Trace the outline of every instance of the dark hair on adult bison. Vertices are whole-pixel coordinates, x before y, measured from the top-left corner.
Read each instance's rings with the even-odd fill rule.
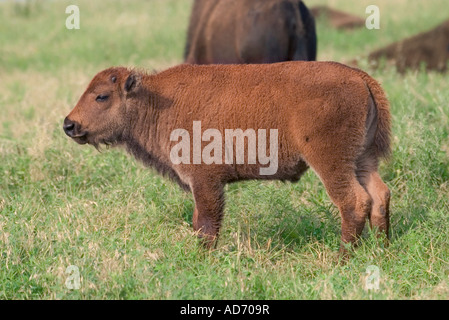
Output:
[[[240,0],[236,1],[222,0],[195,0],[192,11],[188,30],[184,56],[185,62],[195,64],[207,64],[268,63],[297,60],[304,60],[309,61],[316,60],[317,42],[314,19],[303,2],[299,0]]]
[[[120,67],[111,68],[98,73],[91,82],[77,104],[64,121],[64,132],[78,143],[121,145],[140,160],[176,181],[182,188],[192,191],[195,203],[193,226],[210,246],[218,235],[223,215],[225,184],[250,179],[297,181],[309,167],[317,173],[331,198],[340,211],[342,222],[342,243],[354,243],[363,230],[366,221],[388,235],[389,221],[389,190],[378,174],[379,160],[390,153],[390,119],[389,104],[379,84],[365,72],[336,63],[324,62],[283,62],[272,64],[217,65],[180,65],[152,75]],[[213,151],[216,162],[195,162],[195,157],[205,153],[207,141],[213,136],[226,136],[229,129],[240,130],[246,148],[248,161],[226,162],[226,154],[232,153],[231,161],[237,157],[237,137],[228,145],[220,144]],[[252,130],[265,130],[270,129],[270,156],[276,156],[276,168],[268,175],[261,173],[268,163],[260,160],[250,163],[249,143]],[[186,162],[175,162],[172,157],[174,147],[180,145],[173,138],[173,133],[180,132],[177,137],[188,142]],[[209,132],[208,138],[204,136],[195,148],[195,125],[200,121],[203,133]],[[271,130],[275,130],[276,137],[272,145]]]

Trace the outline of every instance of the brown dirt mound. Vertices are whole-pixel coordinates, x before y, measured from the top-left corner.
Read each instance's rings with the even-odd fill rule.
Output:
[[[418,34],[414,36],[392,44],[371,53],[368,58],[371,64],[376,67],[383,58],[388,65],[395,65],[398,71],[402,73],[409,69],[419,69],[424,63],[427,70],[434,70],[442,72],[446,71],[449,58],[449,19],[432,30]]]
[[[362,27],[365,25],[365,20],[359,17],[349,14],[345,12],[333,9],[326,6],[315,6],[310,9],[310,11],[315,18],[324,17],[328,20],[331,26],[337,29],[352,29]]]

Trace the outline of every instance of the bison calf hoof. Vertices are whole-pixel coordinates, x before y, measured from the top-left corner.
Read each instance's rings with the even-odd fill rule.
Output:
[[[209,235],[210,234],[199,233],[198,235],[198,239],[199,239],[202,246],[206,249],[211,250],[216,248],[217,242],[217,236]]]
[[[339,254],[339,260],[344,263],[348,262],[352,252],[353,252],[353,250],[356,245],[355,243],[342,242],[340,245]]]

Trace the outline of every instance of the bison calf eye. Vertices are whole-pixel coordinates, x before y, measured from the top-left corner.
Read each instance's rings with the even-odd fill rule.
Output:
[[[102,102],[106,101],[109,97],[109,95],[98,95],[96,99],[97,102]]]

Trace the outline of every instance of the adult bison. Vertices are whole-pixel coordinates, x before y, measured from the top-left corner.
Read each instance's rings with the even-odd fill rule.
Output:
[[[449,56],[449,19],[430,30],[391,44],[375,51],[370,54],[368,58],[372,66],[377,67],[381,66],[384,59],[387,64],[396,66],[397,71],[403,74],[408,70],[419,70],[424,67],[428,71],[432,71],[446,72],[448,68]]]
[[[63,127],[66,134],[82,145],[88,143],[97,147],[101,144],[124,146],[135,157],[176,181],[182,188],[192,191],[195,203],[193,226],[210,246],[217,237],[223,216],[225,184],[242,180],[255,179],[297,181],[309,166],[318,174],[332,200],[340,210],[342,221],[342,243],[353,243],[362,232],[366,220],[388,235],[389,221],[389,190],[378,174],[379,159],[389,154],[390,147],[390,121],[389,104],[379,84],[366,73],[337,63],[296,61],[269,64],[217,65],[180,65],[152,75],[120,67],[111,68],[98,73],[91,82],[77,104],[64,121]],[[269,148],[265,143],[269,133]],[[257,149],[252,147],[257,141]]]
[[[184,56],[185,62],[193,64],[208,64],[219,63],[223,64],[250,63],[268,63],[284,61],[301,60],[311,61],[316,59],[317,43],[314,18],[302,1],[296,0],[195,0],[193,7],[189,25]]]

